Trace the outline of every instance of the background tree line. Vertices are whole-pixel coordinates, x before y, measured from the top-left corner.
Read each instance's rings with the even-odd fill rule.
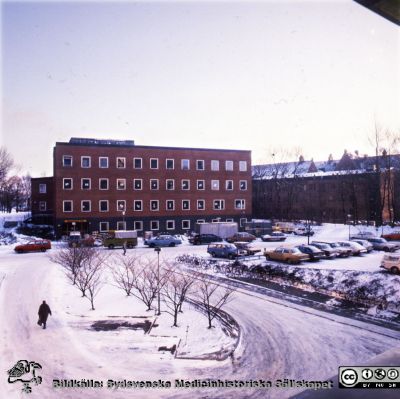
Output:
[[[15,163],[12,157],[5,147],[0,147],[0,212],[11,212],[14,208],[17,212],[19,211],[30,210],[31,187],[31,179],[29,175],[22,176],[18,175],[19,168]]]

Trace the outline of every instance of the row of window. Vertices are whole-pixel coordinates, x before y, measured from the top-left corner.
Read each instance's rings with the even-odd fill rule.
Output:
[[[92,156],[80,156],[80,164],[81,168],[92,168]],[[124,157],[116,157],[115,162],[115,167],[119,169],[125,169],[127,166],[127,159]],[[98,157],[98,168],[109,168],[110,164],[109,157]],[[63,155],[62,162],[63,167],[73,167],[73,155]],[[191,170],[191,159],[180,159],[180,170]],[[133,158],[133,169],[142,169],[145,167],[143,158]],[[206,160],[193,160],[196,170],[202,171],[206,170]],[[159,169],[160,163],[158,158],[149,158],[149,169]],[[165,169],[170,170],[174,170],[176,167],[175,159],[165,159]],[[220,171],[220,163],[224,161],[216,160],[210,160],[210,170],[215,171]],[[234,171],[234,161],[230,160],[225,160],[225,171]],[[247,161],[238,161],[238,167],[239,171],[246,172],[247,170]]]
[[[121,178],[116,179],[116,190],[126,190],[127,186],[127,179]],[[109,190],[110,186],[108,178],[99,178],[99,190]],[[73,178],[63,178],[63,190],[73,190]],[[91,190],[91,178],[81,178],[81,190]],[[143,190],[144,185],[143,183],[143,179],[133,179],[133,190]],[[160,190],[160,184],[159,179],[150,179],[149,184],[150,190]],[[175,179],[165,179],[165,190],[175,190]],[[190,180],[186,179],[181,179],[180,186],[182,190],[190,190]],[[220,190],[220,180],[210,180],[210,190]],[[196,180],[196,186],[197,190],[206,190],[206,185],[205,180]],[[225,189],[230,191],[234,189],[234,180],[225,180]],[[247,190],[247,180],[239,180],[239,189],[243,191]]]
[[[92,200],[80,200],[80,212],[92,212]],[[225,210],[225,199],[213,199],[213,210]],[[109,212],[109,200],[100,200],[98,204],[98,210],[101,212]],[[116,200],[116,210],[125,214],[127,209],[125,200]],[[63,212],[73,212],[73,200],[63,200]],[[238,210],[244,210],[246,205],[245,200],[243,199],[234,199],[234,208]],[[160,200],[149,200],[149,209],[152,211],[160,211]],[[133,200],[133,211],[144,211],[143,200]],[[176,200],[165,200],[165,210],[170,211],[176,210]],[[181,200],[181,210],[190,210],[191,200]],[[206,201],[202,199],[196,200],[197,210],[205,210]]]
[[[110,223],[106,221],[100,221],[99,224],[99,232],[105,232],[110,230]],[[151,220],[149,224],[150,230],[155,231],[160,231],[160,222],[157,220]],[[168,220],[165,222],[166,230],[176,230],[176,224],[175,220]],[[191,220],[181,220],[181,230],[191,230]],[[143,231],[143,221],[135,220],[133,223],[133,228],[138,231]],[[117,221],[117,230],[127,230],[127,223],[124,221]],[[242,217],[240,220],[240,226],[243,226],[247,219]],[[198,219],[195,223],[205,223],[205,219]],[[213,219],[212,222],[218,222],[222,220],[219,218],[217,219]],[[232,222],[235,220],[226,218],[226,222]]]

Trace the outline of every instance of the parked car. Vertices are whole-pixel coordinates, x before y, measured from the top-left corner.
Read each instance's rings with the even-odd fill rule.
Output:
[[[51,249],[51,242],[48,240],[41,240],[33,239],[35,240],[31,240],[24,244],[20,244],[18,245],[14,248],[15,252],[19,253],[30,252],[39,251],[44,252],[49,249]]]
[[[366,248],[362,245],[353,241],[339,241],[338,244],[344,247],[347,247],[351,249],[354,256],[359,256],[363,254],[367,253],[367,252]]]
[[[389,241],[396,240],[400,240],[400,231],[393,231],[393,232],[385,234],[382,234],[381,237]]]
[[[194,245],[207,244],[213,242],[220,242],[224,240],[220,237],[214,234],[194,234],[196,235],[192,235],[189,239],[189,242]]]
[[[240,242],[234,242],[234,245],[245,255],[250,256],[254,255],[259,252],[261,252],[261,248],[252,247],[249,242],[238,241]]]
[[[380,267],[390,271],[391,272],[395,274],[400,274],[400,254],[385,254],[381,262],[381,263]]]
[[[369,241],[361,239],[354,239],[350,241],[352,241],[356,242],[362,245],[367,251],[367,253],[371,252],[373,250],[373,246]]]
[[[349,248],[344,247],[339,244],[335,242],[320,242],[328,245],[332,248],[336,250],[338,253],[338,257],[348,257],[353,254],[352,253],[351,249]],[[311,244],[314,245],[314,242]]]
[[[265,242],[276,242],[285,241],[287,237],[284,233],[280,232],[273,232],[270,234],[266,234],[261,236],[261,240]]]
[[[298,248],[294,247],[281,247],[283,246],[275,248],[274,250],[265,250],[264,255],[267,260],[274,260],[286,262],[290,264],[298,264],[302,261],[308,260],[309,256],[301,252]]]
[[[298,227],[294,230],[294,234],[296,235],[307,236],[313,236],[314,234],[314,232],[311,227]]]
[[[325,243],[312,241],[311,244],[311,245],[316,247],[323,251],[327,259],[333,259],[339,256],[340,254],[339,250],[336,249]]]
[[[310,261],[318,261],[323,258],[325,257],[325,255],[323,251],[316,247],[312,245],[300,245],[296,247],[303,253],[308,255]]]
[[[239,241],[251,242],[257,239],[256,238],[254,235],[246,232],[238,232],[226,238],[227,243],[228,242],[231,243]]]
[[[155,237],[147,239],[144,240],[144,244],[149,246],[150,247],[155,247],[166,246],[173,247],[182,243],[183,242],[179,239],[178,239],[171,235],[160,235]]]
[[[369,238],[375,238],[377,237],[375,233],[367,231],[365,232],[361,232],[351,236],[350,239],[365,239],[365,240]]]
[[[400,248],[400,244],[390,243],[383,238],[368,238],[367,240],[372,244],[374,249],[377,250],[382,250],[386,252],[393,252]]]
[[[85,247],[94,246],[95,240],[93,237],[88,234],[86,234],[82,237],[81,233],[78,231],[71,231],[68,237],[68,246],[71,247],[80,247],[84,246]]]
[[[237,257],[241,254],[238,248],[234,245],[230,243],[222,242],[217,242],[215,243],[210,243],[207,248],[207,252],[213,257],[216,257],[233,259]]]

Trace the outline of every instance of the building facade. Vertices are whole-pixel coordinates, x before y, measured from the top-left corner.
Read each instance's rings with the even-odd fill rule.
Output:
[[[317,162],[300,160],[296,162],[260,165],[253,166],[253,209],[254,217],[261,218],[274,218],[280,220],[311,220],[319,222],[344,223],[355,221],[373,222],[377,225],[384,223],[393,223],[400,220],[400,155],[385,155],[374,157],[357,157],[345,152],[340,160],[332,160]]]
[[[155,234],[161,232],[181,233],[193,230],[197,222],[226,221],[235,221],[242,225],[252,214],[252,197],[251,152],[239,150],[146,146],[135,145],[133,141],[102,140],[73,138],[68,142],[56,142],[53,153],[54,175],[52,179],[53,189],[53,218],[57,236],[65,234],[72,230],[86,232],[128,229],[136,229],[140,233],[151,231]],[[33,179],[33,185],[42,184],[39,179]]]

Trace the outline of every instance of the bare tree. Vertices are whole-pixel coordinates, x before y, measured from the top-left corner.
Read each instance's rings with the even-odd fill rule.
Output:
[[[0,186],[4,182],[8,174],[14,165],[14,162],[12,157],[6,149],[5,147],[0,147]]]
[[[62,249],[54,253],[50,256],[50,260],[55,263],[60,265],[63,269],[69,281],[74,285],[76,285],[76,280],[77,274],[82,265],[89,259],[93,257],[96,252],[96,248],[86,247],[74,247]],[[86,294],[83,292],[83,296]]]
[[[77,271],[76,278],[76,285],[82,293],[82,296],[88,298],[91,304],[91,309],[95,311],[94,304],[94,299],[100,290],[103,282],[102,276],[107,259],[109,255],[96,249],[89,248],[93,250],[87,258],[83,261],[81,265]]]
[[[189,291],[194,282],[194,277],[193,275],[177,273],[172,271],[172,269],[169,269],[170,271],[168,279],[162,288],[163,300],[167,308],[166,312],[173,316],[174,321],[173,326],[176,327],[178,326],[178,315]]]
[[[232,299],[233,289],[226,287],[224,287],[220,284],[212,282],[206,275],[200,274],[198,276],[198,282],[196,285],[196,297],[200,302],[203,306],[206,312],[208,320],[208,329],[212,328],[212,322],[218,313],[220,309],[228,303]]]
[[[139,262],[138,256],[132,255],[124,256],[118,255],[117,259],[110,268],[113,276],[114,281],[117,287],[121,289],[125,292],[127,296],[130,296],[134,287],[135,283],[135,277],[136,275],[135,268],[137,269]]]

